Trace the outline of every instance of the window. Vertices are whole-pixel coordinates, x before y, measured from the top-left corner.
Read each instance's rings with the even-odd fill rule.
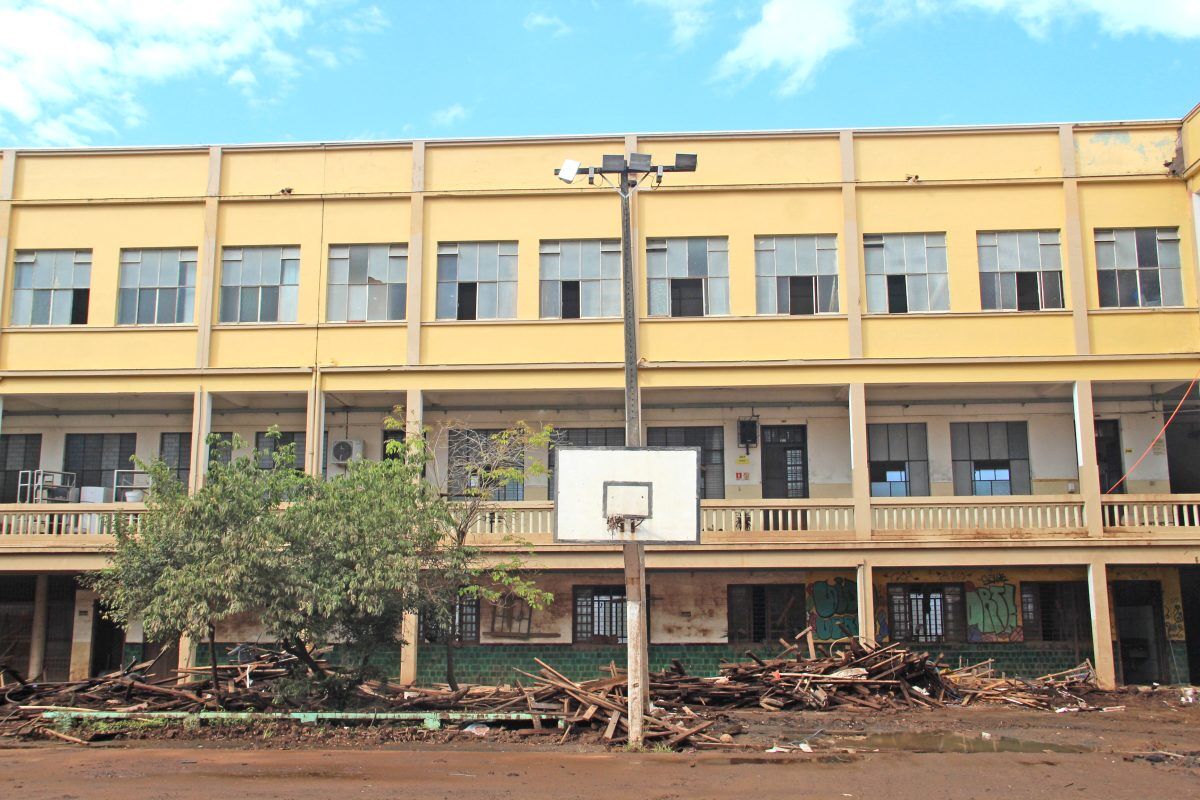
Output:
[[[694,238],[647,239],[647,258],[649,312],[650,316],[692,317],[729,314],[729,292],[727,239],[723,237],[692,237]]]
[[[393,453],[389,452],[388,442],[399,442],[402,446],[406,439],[406,431],[402,429],[389,429],[382,431],[381,454],[383,460],[399,460],[403,458],[403,451]]]
[[[949,297],[945,237],[945,233],[905,233],[901,234],[864,234],[868,311],[872,313],[903,313],[933,311],[948,311]]]
[[[627,642],[626,633],[625,586],[574,586],[573,643],[620,644]]]
[[[294,322],[297,318],[300,247],[296,246],[260,246],[256,247],[227,247],[223,249],[221,282],[220,321],[226,323]]]
[[[545,318],[575,319],[580,318],[621,317],[621,244],[619,240],[556,240],[542,242],[540,248],[540,317]]]
[[[217,437],[213,444],[207,445],[208,451],[208,461],[227,465],[231,463],[232,459],[232,452],[233,436],[232,432],[215,432],[209,435]]]
[[[191,432],[163,432],[160,437],[159,458],[171,469],[175,476],[184,486],[188,486],[190,475],[191,443]]]
[[[1027,495],[1031,493],[1031,484],[1027,422],[985,422],[951,423],[951,444],[955,494],[966,496],[1012,495]]]
[[[724,429],[720,426],[695,426],[693,427],[651,427],[647,429],[647,445],[653,447],[697,447],[701,448],[700,461],[700,474],[698,478],[701,499],[725,499],[724,466]]]
[[[529,603],[518,597],[511,595],[506,595],[490,605],[492,612],[490,633],[493,637],[525,639],[530,638],[533,611]]]
[[[1082,581],[1062,582],[1023,582],[1021,584],[1022,624],[1024,641],[1070,641],[1090,644],[1091,635],[1090,610],[1086,583]]]
[[[524,480],[514,480],[501,485],[481,486],[481,481],[499,482],[496,478],[480,478],[478,466],[490,447],[491,438],[502,431],[495,429],[484,429],[472,430],[450,429],[448,439],[449,472],[448,479],[448,490],[453,497],[478,496],[479,492],[487,490],[494,501],[519,501],[524,499]],[[505,466],[524,470],[524,454],[514,454],[506,466],[499,463],[483,465],[486,471],[492,472]]]
[[[326,321],[333,322],[396,321],[405,319],[407,284],[407,244],[364,244],[360,245],[331,245],[329,249],[329,271],[326,313]]]
[[[268,432],[257,432],[255,439],[255,449],[261,452],[259,465],[260,469],[271,469],[275,468],[274,455],[275,451],[290,444],[295,444],[293,468],[298,471],[303,471],[305,467],[306,431],[288,431],[279,433],[278,437],[268,435]]]
[[[517,265],[517,242],[477,242],[473,243],[441,243],[438,248],[437,263],[437,319],[460,320],[493,319],[510,319],[516,317]]]
[[[454,609],[453,628],[454,640],[459,643],[477,644],[479,640],[479,620],[480,602],[478,597],[459,596]],[[428,619],[427,615],[420,615],[420,636],[423,641],[430,643],[446,643],[448,638],[445,631],[433,620]]]
[[[790,640],[807,625],[806,616],[805,588],[803,584],[789,585],[728,585],[728,642],[774,642],[782,638]]]
[[[90,250],[39,250],[35,251],[16,251],[14,259],[14,280],[12,324],[20,326],[41,325],[85,325],[88,319],[89,292],[92,255]]]
[[[139,325],[192,323],[194,314],[197,252],[195,248],[178,249],[129,249],[121,251],[117,321],[119,325]]]
[[[934,584],[888,584],[890,633],[892,640],[900,642],[936,643],[965,641],[965,621],[962,586],[957,584],[938,585]]]
[[[547,466],[549,498],[554,499],[555,479],[556,448],[560,446],[601,448],[621,447],[625,445],[625,428],[614,428],[593,427],[591,428],[563,428],[553,430],[552,442],[547,454]]]
[[[755,257],[757,314],[776,314],[807,315],[839,311],[838,294],[837,240],[835,235],[804,235],[798,236],[755,237]]]
[[[881,423],[867,425],[871,495],[885,497],[926,496],[930,494],[926,423]]]
[[[40,468],[40,463],[42,436],[38,434],[0,434],[0,502],[11,503],[18,501],[18,493],[19,473],[23,470],[36,470]]]
[[[65,438],[64,471],[74,473],[76,477],[76,487],[104,487],[110,489],[114,486],[114,470],[129,470],[134,468],[131,459],[136,449],[136,433],[68,433]]]
[[[1063,308],[1063,295],[1059,236],[1058,231],[1003,231],[999,232],[979,232],[977,236],[982,308],[986,310],[1007,310],[1032,311]]]
[[[1127,229],[1095,229],[1095,242],[1100,306],[1104,308],[1115,307],[1145,307],[1178,306],[1183,304],[1182,293],[1178,228],[1131,228]]]

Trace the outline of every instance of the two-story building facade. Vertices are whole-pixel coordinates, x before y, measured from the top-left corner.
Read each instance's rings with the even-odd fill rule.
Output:
[[[562,441],[586,447],[624,444],[619,201],[602,187],[560,184],[552,172],[566,157],[597,164],[604,153],[698,154],[698,170],[637,191],[633,200],[639,376],[646,443],[701,448],[701,543],[648,548],[652,663],[678,658],[696,670],[812,625],[821,641],[858,633],[911,642],[954,663],[994,658],[998,669],[1040,675],[1092,658],[1104,683],[1197,680],[1200,667],[1200,261],[1200,114],[1181,119],[1114,123],[124,149],[0,150],[0,657],[48,679],[87,675],[157,646],[107,624],[76,576],[105,563],[110,514],[139,514],[143,487],[129,457],[164,458],[190,486],[202,482],[212,432],[261,442],[272,424],[298,445],[300,468],[336,475],[341,452],[382,457],[385,414],[403,405],[411,432],[456,423],[487,431],[521,421],[553,425]],[[508,488],[476,537],[500,553],[513,533],[535,548],[528,564],[556,600],[544,610],[464,606],[460,677],[502,682],[538,655],[577,675],[623,657],[624,593],[618,547],[553,542],[553,452],[527,453],[551,469]],[[413,626],[395,669],[409,679],[439,680],[443,653]],[[250,621],[219,633],[230,644],[260,635]],[[453,434],[435,439],[441,475],[454,455]]]

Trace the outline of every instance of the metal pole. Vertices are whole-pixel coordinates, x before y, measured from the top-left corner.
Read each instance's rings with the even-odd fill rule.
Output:
[[[623,547],[626,592],[628,713],[629,745],[639,748],[643,743],[644,714],[649,704],[649,676],[645,576],[645,551],[643,543],[626,542]],[[622,267],[626,446],[635,447],[642,445],[639,384],[638,379],[637,350],[631,207],[633,186],[627,165],[621,172],[619,188],[622,222]]]

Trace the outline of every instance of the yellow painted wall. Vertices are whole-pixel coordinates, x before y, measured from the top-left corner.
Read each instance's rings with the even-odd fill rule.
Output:
[[[1069,312],[1043,313],[981,312],[977,314],[950,315],[872,315],[863,320],[864,355],[870,358],[1068,355],[1074,352],[1072,320]]]
[[[114,370],[129,369],[132,362],[140,369],[180,369],[195,366],[196,330],[194,326],[172,326],[162,331],[123,326],[88,331],[86,336],[64,327],[11,329],[0,336],[0,362],[7,370]]]
[[[1195,309],[1116,311],[1093,315],[1088,319],[1093,352],[1122,354],[1147,353],[1194,353],[1200,350],[1200,318]]]
[[[577,323],[556,321],[498,322],[481,321],[428,324],[422,327],[422,351],[424,361],[440,364],[534,363],[598,363],[618,364],[623,360],[622,327],[619,321]]]
[[[1196,106],[1183,121],[1181,135],[1184,157],[1185,174],[1189,177],[1189,190],[1193,192],[1200,192],[1200,106]]]
[[[841,359],[849,356],[847,323],[843,316],[820,316],[816,317],[775,317],[747,319],[698,319],[692,320],[658,319],[643,320],[639,327],[639,349],[648,362],[689,361],[762,361],[808,359]]]
[[[1061,171],[1057,131],[1036,130],[1015,132],[964,132],[949,134],[922,134],[876,135],[861,133],[855,135],[856,178],[860,181],[904,181],[908,175],[917,175],[923,181],[1001,178],[1052,178],[1061,176]]]
[[[411,191],[411,148],[407,146],[387,147],[267,150],[231,150],[223,153],[221,168],[221,194],[225,196],[274,195],[284,188],[291,188],[294,195],[396,192]]]
[[[607,141],[561,141],[534,143],[482,143],[469,146],[447,143],[429,143],[426,148],[425,187],[427,191],[491,191],[541,189],[561,189],[566,186],[552,173],[568,158],[579,161],[586,166],[600,165],[602,154],[624,154],[624,139],[615,137]],[[575,184],[580,187],[587,186],[582,179]],[[575,191],[587,191],[581,187]]]
[[[639,141],[639,151],[652,154],[655,165],[670,165],[674,163],[676,153],[696,153],[699,167],[696,172],[671,174],[664,181],[664,186],[733,186],[747,184],[788,184],[835,183],[841,180],[839,142],[837,134],[816,136],[769,137],[746,139],[721,139],[655,138]]]
[[[20,155],[17,160],[14,200],[88,200],[118,198],[173,198],[202,196],[207,188],[208,152],[206,148],[197,151],[125,154],[98,153],[51,155]]]
[[[1179,126],[1164,126],[1151,128],[1089,129],[1076,130],[1074,134],[1075,157],[1078,174],[1082,176],[1143,175],[1166,175],[1164,163],[1174,159]]]

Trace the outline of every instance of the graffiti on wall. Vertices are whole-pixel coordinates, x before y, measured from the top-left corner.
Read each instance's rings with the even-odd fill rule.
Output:
[[[1023,630],[1020,624],[1016,585],[1009,583],[993,583],[978,585],[969,582],[964,585],[967,623],[967,639],[972,642],[1023,642]]]
[[[811,586],[811,596],[812,600],[809,624],[814,628],[814,638],[821,640],[831,640],[858,634],[857,603],[856,583],[841,576],[830,580],[816,581]]]

